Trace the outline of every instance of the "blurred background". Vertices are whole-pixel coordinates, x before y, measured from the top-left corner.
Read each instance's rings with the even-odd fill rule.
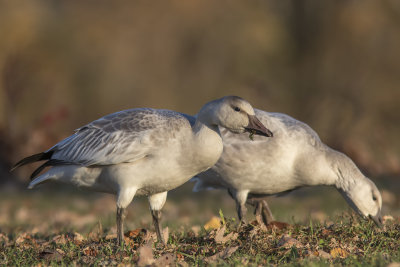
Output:
[[[26,209],[27,204],[38,208],[32,201],[52,202],[59,198],[61,207],[74,194],[74,199],[84,199],[76,206],[80,208],[88,197],[103,208],[104,201],[115,202],[111,197],[98,194],[77,193],[62,186],[46,186],[32,193],[24,189],[34,165],[9,174],[10,166],[21,158],[47,149],[79,127],[106,114],[127,108],[142,107],[164,108],[194,114],[208,101],[226,95],[239,95],[260,109],[288,114],[307,123],[319,133],[322,140],[332,147],[348,154],[382,189],[387,213],[399,213],[400,193],[400,2],[395,0],[333,1],[203,1],[117,1],[0,1],[0,192],[2,196],[0,226],[15,220],[33,217]],[[191,185],[172,191],[166,210],[182,200],[189,202],[186,212],[193,212],[193,206],[204,200],[226,204],[227,213],[234,215],[234,203],[224,193],[208,192],[190,195]],[[328,194],[317,189],[302,191],[284,200],[271,200],[277,208],[287,203],[286,215],[277,219],[305,218],[312,213],[308,207],[302,214],[290,210],[290,199],[306,198],[315,193],[321,202],[324,195],[327,203],[339,201],[336,210],[347,209],[339,194],[328,190]],[[104,216],[113,216],[114,204],[110,205]],[[211,206],[210,215],[221,207]],[[88,206],[81,213],[94,209]],[[51,195],[48,200],[42,197],[47,194]]]

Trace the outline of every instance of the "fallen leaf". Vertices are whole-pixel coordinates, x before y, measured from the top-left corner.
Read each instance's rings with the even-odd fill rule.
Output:
[[[8,236],[2,233],[0,233],[0,242],[8,243],[9,241],[9,240]]]
[[[48,261],[56,261],[58,262],[62,260],[64,254],[62,254],[57,250],[45,250],[41,252],[40,251],[39,257]]]
[[[159,267],[168,266],[175,266],[176,257],[175,255],[171,253],[168,253],[161,256],[157,259],[155,261],[153,264],[155,266],[161,266]]]
[[[224,236],[226,229],[226,225],[224,225],[218,229],[217,230],[214,239],[216,243],[220,244],[224,244],[228,241],[233,241],[237,239],[238,235],[238,233],[234,233],[232,232],[225,236]]]
[[[330,239],[330,243],[329,243],[331,247],[337,246],[338,244],[337,240],[333,237]]]
[[[139,266],[145,266],[153,264],[155,261],[152,250],[152,247],[149,245],[142,245],[138,250],[139,258],[137,264]]]
[[[76,232],[74,232],[73,235],[73,239],[74,243],[78,245],[82,243],[84,241],[84,237],[80,234]]]
[[[24,233],[19,236],[18,237],[15,242],[18,246],[19,245],[25,242],[26,241],[31,239],[31,237],[28,233]]]
[[[62,250],[58,248],[55,250],[61,255],[65,255],[65,252]]]
[[[328,253],[322,250],[318,250],[318,256],[325,259],[329,259],[333,257]]]
[[[97,251],[95,249],[88,246],[84,248],[83,248],[82,252],[87,256],[91,256],[93,257],[97,256]]]
[[[180,263],[179,261],[177,265],[181,267],[189,267],[189,264],[184,261],[180,261]]]
[[[304,253],[306,257],[313,258],[315,258],[319,256],[319,253],[316,251],[314,251],[314,252],[310,250],[306,250]]]
[[[116,239],[117,238],[117,234],[109,234],[105,236],[105,240],[109,240]]]
[[[275,228],[280,230],[288,228],[292,225],[289,224],[284,222],[275,221],[271,221],[273,222],[268,223],[267,228],[271,229]]]
[[[52,241],[57,244],[66,244],[67,242],[67,241],[64,234],[60,234],[62,235],[58,235],[54,237],[53,237]]]
[[[279,241],[278,242],[278,247],[290,248],[294,246],[297,248],[300,248],[304,246],[297,240],[287,235],[283,235]]]
[[[211,264],[215,262],[220,259],[224,259],[222,260],[229,258],[239,247],[240,246],[236,246],[234,247],[228,247],[224,250],[204,259],[208,264]]]
[[[334,258],[340,257],[341,258],[345,258],[350,254],[344,250],[340,248],[335,248],[330,251],[330,255]]]
[[[157,239],[156,233],[154,232],[147,231],[143,239],[144,243],[146,244],[155,242]]]
[[[124,235],[127,237],[131,238],[135,238],[139,236],[140,234],[145,233],[146,233],[146,230],[142,228],[140,228],[130,231],[126,232]]]
[[[327,236],[328,236],[332,235],[332,231],[331,231],[327,229],[323,229],[321,234],[326,237]]]
[[[386,215],[382,217],[384,225],[387,221],[393,221],[394,219],[394,217],[390,215]]]
[[[101,266],[115,266],[119,263],[117,261],[113,260],[103,260],[105,261],[100,261],[98,265]],[[128,265],[120,265],[122,264],[118,265],[119,266],[130,266]]]
[[[221,222],[219,217],[213,216],[204,226],[204,227],[206,230],[217,229],[221,226]]]
[[[158,241],[157,234],[154,232],[147,231],[146,234],[143,239],[144,243],[150,243]],[[163,229],[162,235],[163,237],[165,242],[168,242],[169,234],[169,228],[167,227]]]

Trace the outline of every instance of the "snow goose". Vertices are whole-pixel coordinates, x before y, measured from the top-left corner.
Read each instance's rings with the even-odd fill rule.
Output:
[[[238,216],[241,221],[246,211],[245,203],[256,205],[256,215],[262,215],[265,224],[274,219],[264,198],[271,195],[281,194],[305,186],[329,185],[336,187],[348,203],[357,213],[363,217],[372,219],[378,225],[382,223],[381,214],[382,199],[379,191],[373,182],[364,176],[350,158],[343,154],[330,148],[321,141],[317,134],[307,125],[287,115],[279,113],[271,113],[255,109],[256,115],[266,127],[274,133],[274,138],[262,139],[255,137],[252,142],[247,135],[233,135],[221,127],[221,134],[223,138],[224,148],[220,159],[212,168],[193,179],[197,182],[192,190],[196,191],[213,188],[227,189],[229,193],[236,202]]]
[[[136,195],[143,195],[148,196],[153,221],[159,241],[166,242],[162,239],[160,227],[161,210],[166,200],[168,191],[181,185],[198,173],[206,170],[215,164],[222,153],[223,145],[218,125],[237,133],[250,132],[254,134],[265,136],[272,136],[271,132],[262,125],[255,115],[252,106],[244,99],[234,96],[228,96],[211,102],[204,105],[196,118],[173,111],[144,108],[126,110],[111,114],[94,121],[76,130],[75,134],[65,139],[46,151],[23,159],[16,164],[13,169],[26,164],[38,161],[46,161],[31,175],[30,189],[49,181],[57,181],[66,183],[96,191],[109,193],[117,195],[117,241],[120,245],[123,241],[123,229],[124,211]],[[51,167],[48,171],[36,177],[47,166]]]

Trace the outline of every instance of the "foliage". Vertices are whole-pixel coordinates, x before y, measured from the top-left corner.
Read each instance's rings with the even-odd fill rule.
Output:
[[[156,266],[179,264],[179,266],[196,265],[262,265],[315,266],[344,265],[379,266],[400,260],[400,227],[399,218],[386,222],[382,229],[376,227],[370,222],[346,214],[334,219],[335,223],[330,224],[322,223],[312,224],[305,226],[274,223],[267,227],[258,225],[255,221],[238,227],[234,220],[225,218],[226,223],[221,225],[218,229],[207,231],[203,228],[199,233],[192,231],[174,231],[169,236],[166,248],[155,240],[155,234],[144,229],[136,229],[125,234],[125,244],[122,248],[115,245],[115,235],[96,230],[83,237],[79,233],[59,231],[50,233],[37,233],[20,231],[12,233],[0,233],[0,265],[69,265],[73,264],[86,265],[149,264]]]

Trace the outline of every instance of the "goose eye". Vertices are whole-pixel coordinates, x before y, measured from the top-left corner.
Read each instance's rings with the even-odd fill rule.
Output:
[[[241,110],[239,107],[235,107],[234,110],[238,112]]]
[[[376,201],[377,200],[376,196],[374,196],[372,197],[373,201]]]

